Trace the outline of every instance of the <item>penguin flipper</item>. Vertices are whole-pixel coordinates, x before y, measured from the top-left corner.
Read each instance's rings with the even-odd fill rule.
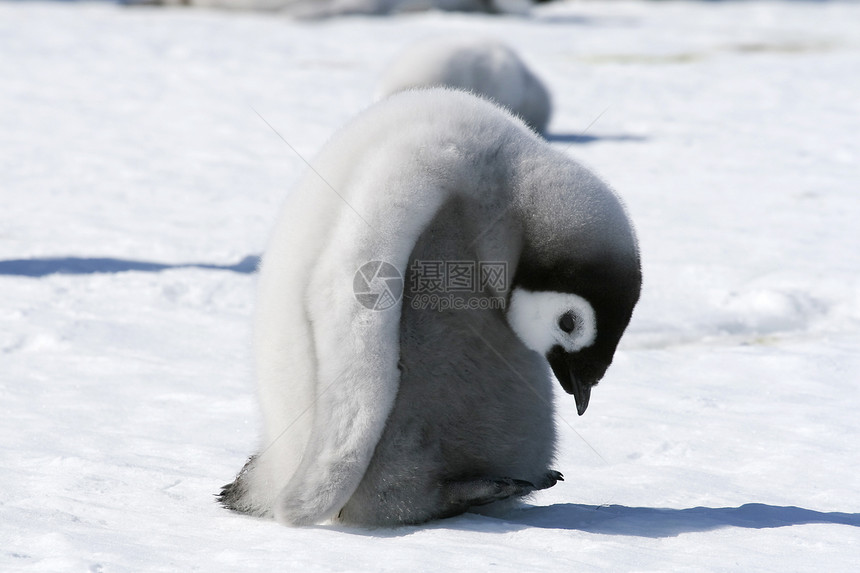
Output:
[[[353,189],[351,198],[356,212],[347,212],[333,225],[327,246],[321,253],[306,290],[305,309],[311,329],[317,364],[312,425],[300,464],[274,501],[273,511],[277,521],[292,525],[307,525],[321,522],[333,517],[348,501],[358,486],[371,460],[393,406],[400,385],[399,356],[399,337],[402,299],[383,309],[368,309],[360,303],[354,291],[356,273],[365,263],[384,262],[397,269],[401,277],[405,276],[410,254],[419,235],[438,210],[446,192],[413,181],[414,189],[420,198],[387,206],[385,221],[373,227],[355,213],[378,211],[373,201],[390,201],[390,197]],[[370,205],[361,203],[366,197]]]
[[[309,301],[308,309],[314,325],[313,337],[317,355],[338,357],[331,361],[320,360],[318,364],[312,423],[301,463],[276,498],[273,510],[277,521],[292,525],[309,525],[329,519],[348,501],[366,471],[383,430],[399,387],[398,352],[398,337],[399,307],[377,312],[362,308],[352,294],[352,275],[355,269],[348,276],[324,277],[330,273],[324,272],[312,283],[311,292],[319,293]],[[348,297],[337,289],[323,284],[346,286]],[[344,269],[337,269],[335,275],[341,275]]]

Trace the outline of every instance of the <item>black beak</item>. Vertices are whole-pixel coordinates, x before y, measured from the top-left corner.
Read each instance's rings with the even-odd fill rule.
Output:
[[[573,394],[577,407],[577,411],[580,416],[584,414],[588,406],[592,387],[598,380],[593,380],[581,375],[577,375],[575,363],[575,355],[567,353],[557,347],[547,354],[547,358],[554,374],[565,391],[569,394]]]

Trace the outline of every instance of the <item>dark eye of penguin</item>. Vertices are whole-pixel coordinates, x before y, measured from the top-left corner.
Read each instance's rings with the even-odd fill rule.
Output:
[[[574,329],[576,325],[576,322],[572,312],[568,311],[559,318],[558,323],[560,329],[566,333],[570,334]]]

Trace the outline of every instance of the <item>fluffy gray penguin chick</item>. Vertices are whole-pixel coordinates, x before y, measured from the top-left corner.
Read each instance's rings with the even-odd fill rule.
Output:
[[[486,38],[441,37],[422,41],[411,46],[398,56],[381,77],[377,91],[380,97],[410,89],[432,87],[447,87],[465,90],[489,99],[505,107],[520,117],[536,131],[542,133],[546,130],[551,114],[551,100],[549,92],[541,81],[512,49],[498,41]]]
[[[301,19],[318,19],[337,16],[365,14],[370,15],[380,15],[433,10],[473,12],[527,14],[531,6],[531,0],[123,0],[124,4],[141,5],[186,5],[198,7],[234,10],[249,10],[282,12],[290,16]]]
[[[418,523],[525,495],[553,485],[562,476],[551,468],[556,441],[550,368],[583,414],[593,386],[603,377],[639,297],[641,276],[636,237],[620,200],[599,178],[543,141],[514,116],[487,101],[457,90],[434,89],[403,92],[374,105],[335,134],[288,198],[261,263],[255,327],[256,368],[265,427],[260,450],[219,496],[223,504],[234,510],[298,526],[332,520],[373,526]],[[448,288],[435,306],[424,269],[436,262],[502,265],[504,276],[476,277],[468,290]],[[373,311],[355,287],[367,278],[377,290],[394,295]]]

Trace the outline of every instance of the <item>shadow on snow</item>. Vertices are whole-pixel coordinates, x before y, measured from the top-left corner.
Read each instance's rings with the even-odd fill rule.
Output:
[[[544,136],[547,141],[551,143],[586,144],[602,141],[629,142],[640,142],[648,140],[645,137],[633,135],[589,135],[580,133],[576,134],[564,133],[547,133]]]
[[[259,256],[247,256],[238,263],[231,265],[223,265],[203,263],[191,263],[169,264],[110,258],[81,258],[77,257],[43,258],[8,260],[0,260],[0,275],[7,275],[33,277],[41,277],[53,274],[81,274],[114,273],[133,271],[152,272],[159,272],[172,269],[191,268],[232,271],[239,273],[249,274],[256,271],[260,260]]]
[[[706,532],[723,528],[765,529],[810,524],[832,524],[860,527],[860,513],[822,512],[791,506],[776,506],[750,502],[739,507],[708,508],[700,507],[681,509],[620,506],[622,505],[597,506],[578,504],[559,504],[543,507],[524,507],[487,515],[468,513],[451,518],[413,526],[369,528],[347,525],[322,525],[314,527],[362,536],[390,538],[407,536],[423,529],[437,529],[494,533],[502,533],[530,528],[566,530],[608,535],[655,538],[674,537],[685,533]]]
[[[548,529],[565,529],[612,535],[623,535],[656,538],[676,536],[683,533],[709,531],[720,528],[733,527],[756,529],[774,528],[808,524],[838,524],[860,527],[860,513],[822,512],[791,506],[776,506],[758,503],[750,503],[737,507],[726,507],[720,508],[698,507],[682,509],[639,507],[630,507],[618,505],[596,506],[577,504],[560,504],[544,507],[532,507],[515,510],[502,518],[508,523]]]

